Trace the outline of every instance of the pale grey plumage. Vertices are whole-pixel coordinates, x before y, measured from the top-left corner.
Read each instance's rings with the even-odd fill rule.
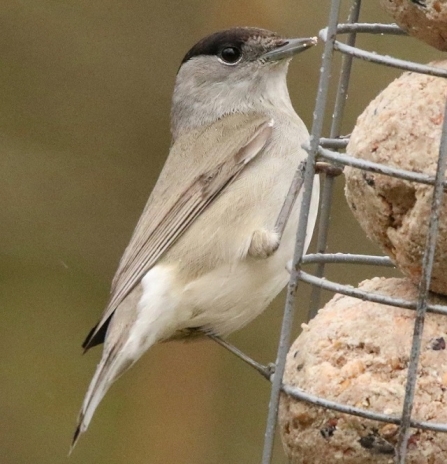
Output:
[[[294,233],[298,216],[298,207],[294,208],[280,243],[274,227],[296,167],[305,154],[300,145],[308,135],[306,128],[293,109],[286,86],[286,73],[289,60],[280,55],[270,62],[263,58],[288,45],[287,41],[272,33],[257,29],[241,28],[222,32],[200,42],[187,54],[178,74],[173,98],[172,115],[173,142],[169,156],[123,256],[113,282],[110,302],[99,323],[89,335],[84,346],[88,348],[98,343],[106,330],[103,356],[85,398],[74,440],[86,429],[97,406],[112,383],[155,342],[177,337],[191,329],[197,328],[224,335],[243,326],[260,313],[288,281],[285,265],[292,254]],[[220,42],[227,48],[234,42],[241,51],[240,61],[226,64],[219,52]],[[312,202],[315,212],[319,194],[316,188]],[[310,218],[309,233],[313,228],[315,214]],[[302,49],[314,44],[308,41]]]
[[[169,247],[229,183],[233,181],[251,159],[249,155],[255,156],[266,143],[271,134],[272,129],[266,116],[257,114],[235,114],[228,117],[223,125],[222,121],[211,125],[192,130],[173,145],[172,149],[128,246],[122,258],[112,284],[112,296],[109,306],[102,319],[106,320],[128,293]],[[207,151],[208,157],[193,157],[191,153]],[[252,150],[254,142],[262,144],[259,149]],[[180,172],[182,176],[181,182],[173,182]]]

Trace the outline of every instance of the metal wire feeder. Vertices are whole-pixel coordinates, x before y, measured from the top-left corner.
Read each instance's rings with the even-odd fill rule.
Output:
[[[292,197],[298,186],[304,188],[294,256],[290,270],[290,276],[276,361],[273,365],[263,366],[223,340],[212,337],[253,367],[272,383],[262,460],[262,464],[271,464],[280,392],[282,391],[296,399],[336,411],[400,426],[395,456],[395,464],[405,464],[410,427],[447,433],[447,424],[413,420],[411,416],[415,391],[416,378],[426,311],[447,315],[447,306],[428,304],[428,294],[434,256],[442,195],[446,187],[445,174],[447,162],[447,105],[443,124],[437,169],[434,177],[354,158],[338,151],[346,147],[348,138],[340,138],[340,130],[347,94],[353,58],[409,71],[447,78],[447,70],[428,66],[366,51],[355,46],[357,33],[406,35],[399,27],[393,24],[370,24],[358,22],[362,0],[352,0],[348,21],[339,24],[339,16],[342,0],[332,0],[327,28],[320,30],[319,37],[325,44],[310,139],[304,147],[308,153],[307,164],[299,166],[289,193]],[[416,314],[404,401],[401,415],[397,416],[374,412],[342,404],[309,394],[300,389],[282,383],[287,353],[290,347],[296,296],[299,280],[313,285],[309,305],[308,320],[315,315],[319,307],[321,288],[364,300],[414,310]],[[389,257],[345,254],[340,253],[332,254],[325,253],[327,241],[329,220],[336,170],[327,169],[320,204],[317,245],[317,253],[304,255],[304,244],[314,175],[317,161],[323,161],[338,167],[349,166],[367,171],[434,186],[428,234],[423,259],[423,269],[420,281],[417,301],[413,302],[352,288],[324,278],[325,264],[332,263],[383,266],[394,266]],[[322,137],[324,115],[326,114],[328,90],[331,80],[332,63],[335,52],[341,52],[343,56],[329,137]],[[318,264],[314,275],[302,270],[303,264]],[[345,43],[338,40],[338,35],[347,35]],[[290,198],[284,204],[290,203]]]

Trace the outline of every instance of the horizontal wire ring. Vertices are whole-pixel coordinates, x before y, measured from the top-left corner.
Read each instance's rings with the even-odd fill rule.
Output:
[[[346,405],[332,401],[307,393],[300,389],[283,383],[282,391],[288,395],[298,400],[307,402],[311,404],[340,412],[386,423],[400,424],[400,418],[392,415],[370,411],[352,406]],[[424,421],[418,421],[412,419],[410,423],[411,427],[439,432],[447,432],[447,424]]]
[[[363,170],[409,181],[429,185],[434,185],[435,181],[435,177],[429,175],[406,170],[389,166],[383,164],[357,158],[347,154],[339,153],[329,150],[320,146],[318,150],[319,156],[327,160],[347,166]],[[443,186],[447,188],[447,181],[444,181]]]
[[[356,47],[345,44],[339,41],[335,40],[334,45],[334,49],[340,51],[341,53],[350,55],[363,60],[405,70],[434,76],[447,78],[447,70],[431,66],[416,63],[406,60],[399,59],[389,56],[379,54],[374,52],[370,52]],[[407,35],[396,25],[373,23],[356,23],[354,24],[339,24],[337,28],[337,33],[364,33],[390,35]],[[319,36],[325,43],[328,39],[328,29],[325,28],[319,31]]]

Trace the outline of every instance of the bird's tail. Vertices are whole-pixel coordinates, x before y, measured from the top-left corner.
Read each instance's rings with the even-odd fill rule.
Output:
[[[114,346],[107,355],[102,358],[91,381],[80,412],[78,418],[77,426],[73,438],[69,453],[70,454],[74,448],[80,435],[87,430],[94,413],[99,404],[114,381],[133,364],[134,360],[127,357],[124,357],[122,353],[118,354],[118,347]]]

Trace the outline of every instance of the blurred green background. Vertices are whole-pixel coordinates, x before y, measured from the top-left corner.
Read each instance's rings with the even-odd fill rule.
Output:
[[[111,389],[68,462],[67,454],[78,411],[100,354],[99,348],[81,357],[81,342],[102,311],[107,300],[110,282],[122,253],[166,157],[170,143],[169,118],[171,92],[181,58],[199,38],[217,29],[238,25],[261,26],[291,36],[313,36],[326,24],[330,1],[257,0],[125,1],[115,0],[2,0],[0,7],[0,301],[0,344],[3,353],[0,374],[0,464],[107,463],[163,463],[190,464],[256,463],[260,460],[269,394],[269,383],[213,342],[173,343],[155,347]],[[261,362],[274,361],[284,299],[282,294],[267,312],[248,327],[231,337],[231,341]],[[343,131],[349,134],[356,118],[369,101],[400,72],[357,61],[354,66]],[[290,92],[296,108],[307,124],[311,123],[322,50],[322,44],[294,60],[289,73]],[[330,251],[378,253],[354,221],[344,201],[342,179],[338,180],[330,233]],[[359,38],[359,44],[371,50],[425,62],[440,55],[414,39],[368,36]],[[386,274],[383,269],[332,266],[328,277],[354,284],[366,277]],[[373,0],[364,4],[361,20],[390,22]],[[305,313],[310,288],[301,284],[295,334],[299,332],[300,315]],[[277,439],[274,462],[279,464],[287,462]]]

